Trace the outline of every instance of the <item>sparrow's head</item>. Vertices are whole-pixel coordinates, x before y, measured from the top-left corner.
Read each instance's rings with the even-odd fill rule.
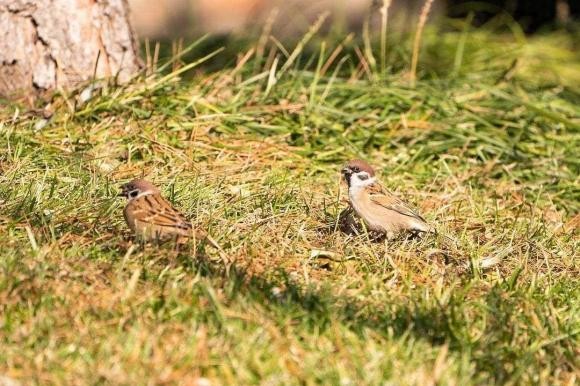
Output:
[[[342,170],[342,173],[345,180],[349,187],[352,186],[359,186],[366,185],[375,177],[375,173],[372,167],[366,162],[362,160],[355,159],[348,162]]]
[[[136,179],[122,185],[120,194],[119,195],[127,198],[128,199],[132,199],[136,198],[141,195],[146,194],[155,194],[160,192],[156,186],[149,182],[145,180],[140,179]]]

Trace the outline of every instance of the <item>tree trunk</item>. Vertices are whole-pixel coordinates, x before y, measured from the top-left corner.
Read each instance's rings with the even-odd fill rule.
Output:
[[[135,37],[129,23],[127,0],[0,0],[0,95],[9,98],[26,96],[36,97],[57,89],[72,89],[93,78],[115,77],[121,82],[125,81],[142,66],[138,56],[138,48]]]

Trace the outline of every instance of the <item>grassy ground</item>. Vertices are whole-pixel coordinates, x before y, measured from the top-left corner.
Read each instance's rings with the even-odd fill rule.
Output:
[[[0,110],[0,375],[31,384],[192,384],[202,376],[217,384],[448,384],[576,384],[579,367],[579,268],[577,256],[580,203],[579,159],[580,137],[580,57],[572,35],[558,32],[526,39],[518,34],[495,35],[485,31],[466,31],[460,24],[455,31],[425,31],[416,87],[409,87],[410,41],[392,38],[383,61],[378,44],[369,48],[356,38],[343,44],[317,37],[301,46],[278,47],[271,42],[246,46],[236,58],[222,52],[211,58],[225,63],[220,71],[199,67],[185,79],[178,77],[189,65],[138,79],[127,87],[100,89],[84,105],[78,95],[57,96],[49,108],[53,113],[49,120],[14,104]],[[348,205],[339,174],[341,164],[353,157],[365,158],[377,167],[384,184],[417,205],[440,232],[459,239],[456,247],[437,237],[374,243],[364,235],[348,235],[338,229],[338,213]],[[122,216],[123,201],[116,196],[120,184],[140,175],[155,181],[171,201],[219,242],[227,256],[201,244],[178,252],[170,247],[134,246]],[[204,56],[193,47],[191,64]],[[481,261],[496,263],[482,268]]]

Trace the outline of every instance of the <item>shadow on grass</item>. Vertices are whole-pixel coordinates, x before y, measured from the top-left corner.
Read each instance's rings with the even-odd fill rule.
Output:
[[[385,332],[389,329],[393,330],[395,334],[400,336],[410,331],[434,344],[444,344],[452,334],[447,322],[449,316],[444,308],[425,309],[413,304],[399,304],[393,308],[378,309],[374,306],[353,298],[337,297],[332,294],[331,288],[327,287],[321,289],[305,288],[294,280],[288,272],[281,270],[277,271],[270,280],[248,273],[242,268],[232,266],[227,274],[223,268],[218,268],[215,263],[205,261],[197,265],[197,269],[204,277],[226,279],[234,284],[230,294],[230,300],[234,300],[238,296],[248,295],[253,299],[258,299],[267,310],[275,312],[307,314],[305,321],[313,327],[320,329],[328,328],[333,317],[338,316],[340,322],[346,325],[354,331],[362,334],[364,329],[370,328],[374,330]]]
[[[374,304],[353,297],[333,295],[331,287],[313,288],[297,283],[288,272],[280,270],[269,278],[252,275],[242,268],[232,267],[226,270],[217,264],[206,260],[199,263],[192,262],[189,258],[184,263],[204,277],[225,281],[229,284],[225,290],[228,301],[234,302],[237,297],[247,297],[258,303],[270,314],[286,319],[290,316],[307,330],[324,332],[338,322],[364,339],[369,329],[389,339],[397,338],[424,341],[435,347],[448,343],[450,351],[467,356],[479,375],[499,383],[521,380],[522,369],[540,365],[540,357],[536,356],[538,341],[536,337],[521,333],[518,326],[528,325],[533,322],[533,315],[518,311],[520,304],[529,300],[529,288],[519,287],[506,281],[498,284],[473,299],[468,295],[471,284],[467,284],[453,293],[444,305],[434,298],[425,297],[420,290],[408,297]],[[572,336],[563,341],[563,346],[543,347],[554,361],[559,362],[562,368],[572,371],[575,360]]]
[[[338,323],[366,340],[368,329],[388,339],[410,339],[426,342],[433,346],[448,344],[450,351],[465,357],[483,379],[501,383],[521,380],[523,369],[540,366],[543,355],[571,373],[576,359],[572,327],[560,326],[552,335],[570,337],[556,341],[557,345],[543,343],[544,337],[526,333],[525,327],[533,324],[550,327],[550,319],[533,320],[538,316],[543,319],[544,303],[531,298],[541,296],[541,291],[518,284],[517,279],[501,282],[473,297],[469,282],[453,291],[443,303],[434,296],[425,296],[421,290],[409,292],[405,297],[389,298],[379,302],[346,295],[337,296],[329,284],[314,288],[297,281],[290,273],[280,269],[263,275],[253,274],[242,267],[234,265],[224,266],[223,260],[211,258],[215,253],[207,254],[205,243],[199,243],[194,250],[178,250],[167,247],[145,250],[140,258],[144,260],[153,258],[158,268],[173,264],[180,266],[190,275],[198,274],[222,289],[227,302],[235,303],[237,298],[245,298],[257,304],[276,320],[291,320],[307,331],[326,333]],[[105,255],[113,265],[126,254],[131,242],[113,237],[103,242],[89,254],[101,260]],[[165,307],[164,300],[151,302],[156,312]],[[479,336],[474,336],[474,324],[479,325]],[[219,326],[224,317],[217,317],[213,320]],[[520,309],[523,303],[534,309]],[[142,273],[149,277],[147,271],[153,266],[148,266]],[[557,365],[552,365],[550,370],[555,371]]]

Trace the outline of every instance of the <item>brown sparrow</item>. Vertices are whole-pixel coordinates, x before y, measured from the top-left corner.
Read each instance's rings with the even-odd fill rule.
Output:
[[[128,201],[124,209],[124,217],[129,227],[135,234],[140,239],[144,241],[155,241],[159,242],[173,240],[179,243],[185,243],[189,238],[205,239],[207,235],[203,232],[194,230],[191,223],[164,198],[162,197],[159,189],[154,185],[146,180],[136,179],[123,185],[119,196],[127,197]]]
[[[434,232],[433,228],[428,225],[425,219],[407,204],[386,189],[377,181],[373,168],[363,160],[350,160],[341,171],[347,184],[350,204],[356,213],[364,222],[369,230],[384,234],[390,239],[400,232],[407,231],[415,233]]]

